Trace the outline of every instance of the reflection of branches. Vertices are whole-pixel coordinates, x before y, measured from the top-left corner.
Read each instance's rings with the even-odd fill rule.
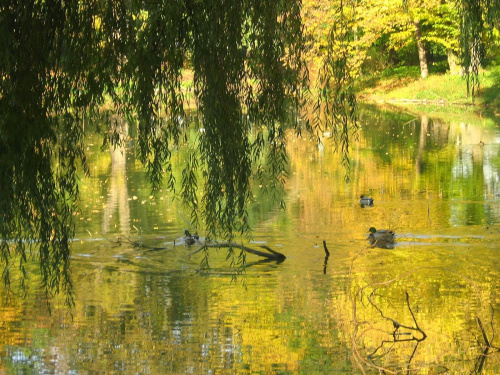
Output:
[[[386,344],[391,344],[390,348],[386,350],[386,353],[378,356],[379,358],[389,353],[392,349],[396,343],[403,342],[408,342],[415,341],[416,344],[408,361],[408,366],[409,366],[415,354],[417,349],[420,342],[425,340],[427,336],[423,330],[419,326],[415,316],[411,308],[409,300],[409,296],[408,292],[405,292],[406,296],[406,303],[409,311],[413,319],[415,327],[402,324],[394,319],[391,318],[384,315],[383,311],[373,302],[371,298],[374,295],[375,289],[368,298],[368,300],[373,307],[378,311],[383,318],[393,323],[394,330],[392,333],[393,339],[389,341],[390,340],[384,340],[372,353],[367,356],[369,359],[373,359],[378,350],[382,348]],[[401,328],[419,332],[422,336],[420,339],[412,335],[409,332],[399,332]],[[411,338],[401,338],[402,336],[406,336],[411,335]]]
[[[269,264],[276,261],[272,259],[260,259],[253,262],[247,262],[240,268],[235,269],[221,268],[206,268],[200,267],[202,268],[196,270],[196,273],[204,276],[219,277],[229,276],[235,279],[245,271],[252,267],[257,266]],[[244,279],[241,280],[244,282]]]
[[[326,255],[325,256],[324,264],[323,273],[326,274],[327,266],[328,261],[330,254],[327,247],[326,242],[327,241],[323,240],[323,244],[324,250]]]
[[[415,317],[411,309],[409,301],[409,295],[406,291],[406,300],[408,308],[411,314],[415,324],[415,327],[404,325],[389,317],[385,316],[380,308],[371,300],[371,296],[375,293],[375,289],[368,298],[370,303],[380,314],[383,318],[392,322],[395,329],[393,333],[394,338],[394,342],[405,341],[415,341],[420,342],[426,339],[427,336],[423,330],[419,327]],[[422,338],[419,339],[413,336],[411,339],[396,339],[396,333],[401,327],[406,329],[420,332],[422,334]]]
[[[488,337],[483,326],[481,321],[479,317],[475,319],[480,330],[485,344],[485,348],[484,348],[482,353],[476,359],[474,368],[471,372],[471,374],[477,374],[481,373],[484,367],[486,359],[491,349],[495,349],[495,353],[496,352],[500,351],[500,348],[493,345],[493,342],[495,335],[493,323],[494,311],[493,306],[491,306],[492,310],[492,317],[490,323],[492,330],[492,336],[491,341]]]
[[[375,330],[382,331],[372,326],[369,321],[358,321],[357,316],[356,307],[358,299],[363,300],[363,287],[356,293],[356,297],[352,299],[353,305],[353,318],[354,330],[352,338],[352,343],[354,358],[363,374],[365,374],[366,367],[370,367],[379,371],[380,373],[395,374],[403,371],[408,373],[413,372],[418,372],[422,368],[410,367],[412,361],[417,351],[419,344],[427,338],[426,334],[420,327],[414,314],[410,304],[409,292],[405,292],[406,298],[406,306],[413,320],[413,325],[406,325],[386,315],[380,307],[372,300],[375,290],[367,297],[368,303],[377,310],[382,318],[392,323],[394,330],[390,333],[392,340],[383,340],[378,347],[373,350],[370,354],[362,355],[358,347],[358,340],[364,336],[368,331]],[[407,342],[416,342],[407,362],[406,369],[398,369],[392,370],[375,364],[374,360],[379,359],[385,356],[395,349],[398,344]],[[409,332],[401,332],[401,328],[421,334],[416,336]],[[369,327],[358,333],[361,326],[369,324]],[[386,348],[384,352],[380,352],[383,347]],[[444,365],[439,367],[445,369]]]
[[[352,305],[352,313],[353,333],[351,339],[353,357],[363,375],[370,369],[374,369],[381,373],[401,373],[399,372],[412,373],[417,372],[423,369],[411,364],[417,354],[419,344],[428,337],[418,323],[417,318],[411,306],[408,292],[405,292],[405,306],[412,318],[413,324],[404,324],[395,319],[387,314],[381,306],[377,305],[373,298],[377,288],[382,287],[386,287],[406,278],[411,275],[425,269],[430,269],[439,270],[457,275],[466,280],[476,289],[478,289],[477,284],[472,280],[452,270],[441,267],[431,267],[426,266],[413,269],[387,281],[376,283],[362,287],[350,293],[350,298]],[[363,304],[363,299],[368,302],[367,306],[372,306],[380,315],[385,320],[391,323],[393,328],[389,334],[391,337],[378,343],[380,344],[370,353],[362,353],[367,349],[362,350],[358,345],[361,339],[368,333],[375,330],[382,332],[380,329],[372,325],[371,321],[359,321],[358,318],[357,306],[358,300]],[[375,360],[380,359],[396,350],[400,344],[415,342],[405,366],[391,369],[375,364]],[[363,248],[352,258],[349,274],[349,286],[352,291],[352,277],[354,270],[354,261],[363,254]],[[445,366],[438,364],[431,365],[425,363],[424,368],[434,367],[438,371],[448,371]],[[365,291],[368,288],[376,288],[368,296]]]
[[[358,295],[356,298],[352,298],[353,310],[353,324],[354,328],[351,342],[355,361],[363,374],[367,374],[363,365],[363,364],[379,370],[380,373],[393,373],[393,372],[384,368],[368,362],[364,358],[360,353],[357,344],[357,339],[363,336],[370,328],[365,330],[360,334],[358,336],[358,330],[361,325],[367,322],[359,322],[357,318],[357,305],[356,303]],[[360,292],[362,291],[358,291],[357,296]]]
[[[491,318],[490,323],[492,331],[492,337],[491,342],[493,342],[495,337],[495,334],[493,322],[494,314],[494,309],[492,305],[490,303],[491,311],[492,309],[491,314]]]
[[[393,308],[398,312],[397,303],[393,305],[388,298],[386,303],[378,298],[384,295],[376,291],[386,288],[424,270],[436,270],[454,275],[468,283],[472,290],[476,291],[478,296],[481,292],[481,287],[472,279],[452,269],[444,267],[425,266],[412,269],[394,277],[392,279],[358,287],[353,284],[353,277],[355,269],[355,260],[364,255],[364,248],[352,257],[348,283],[350,292],[349,296],[352,306],[352,320],[353,329],[351,339],[353,362],[357,364],[362,374],[375,370],[381,373],[391,374],[402,373],[413,373],[421,371],[428,371],[432,366],[436,372],[444,372],[448,371],[447,367],[438,363],[417,362],[419,345],[428,337],[419,323],[411,305],[409,293],[405,290],[405,301],[400,300],[408,320],[411,315],[411,323],[399,321],[397,317],[390,314],[387,310]],[[476,326],[475,333],[477,343],[474,347],[478,349],[477,357],[473,361],[474,365],[473,369],[469,369],[470,374],[480,374],[485,370],[487,358],[500,352],[500,347],[495,345],[494,310],[491,306],[491,321],[486,322],[478,317],[474,318]],[[377,317],[373,319],[360,320],[360,305],[373,311]],[[398,357],[402,349],[407,351],[405,358],[406,364],[402,363],[388,365],[397,353]],[[382,322],[393,325],[389,330],[376,326]],[[482,307],[483,303],[480,298],[477,303]],[[376,338],[384,333],[387,337]],[[365,347],[363,343],[371,343]]]

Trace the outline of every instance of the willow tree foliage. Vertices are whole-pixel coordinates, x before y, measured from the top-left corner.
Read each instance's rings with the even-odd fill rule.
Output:
[[[349,1],[345,3],[341,0],[332,13],[332,23],[329,29],[329,35],[325,54],[322,60],[317,84],[319,93],[315,108],[317,113],[315,127],[322,129],[331,134],[336,151],[340,151],[342,165],[346,171],[345,177],[348,182],[350,165],[349,156],[349,149],[351,137],[357,138],[357,129],[356,96],[354,90],[354,78],[359,72],[355,57],[357,53],[356,14],[356,1]]]
[[[250,200],[250,183],[255,178],[267,186],[282,186],[286,176],[285,127],[294,124],[306,77],[302,54],[303,47],[300,2],[293,0],[206,0],[135,1],[131,0],[88,0],[82,1],[42,0],[3,0],[0,4],[0,254],[2,258],[4,281],[9,285],[11,267],[18,266],[25,273],[25,263],[31,258],[39,262],[46,293],[56,290],[62,285],[68,291],[71,287],[69,272],[69,242],[74,233],[73,213],[77,210],[78,188],[77,166],[81,162],[86,168],[83,144],[83,118],[95,113],[106,97],[112,99],[118,112],[137,124],[140,155],[155,188],[164,180],[173,189],[174,181],[170,156],[173,148],[182,139],[186,125],[184,107],[186,103],[185,92],[181,89],[184,68],[193,70],[194,98],[205,132],[201,133],[183,173],[181,195],[191,210],[194,225],[204,225],[208,237],[228,240],[249,230],[246,206]],[[204,181],[196,180],[195,169],[201,170]],[[108,141],[117,141],[111,130]],[[267,162],[253,168],[259,159]]]
[[[479,84],[479,77],[478,72],[485,55],[485,40],[490,36],[495,28],[500,29],[500,0],[457,0],[457,3],[460,15],[460,43],[462,55],[462,64],[467,80],[467,90],[474,96],[475,91]]]

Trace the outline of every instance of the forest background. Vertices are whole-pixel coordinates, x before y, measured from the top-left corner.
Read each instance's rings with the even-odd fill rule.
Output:
[[[303,4],[303,17],[308,43],[308,59],[313,82],[334,38],[331,25],[342,22],[351,30],[349,37],[349,72],[354,78],[359,100],[376,101],[407,102],[412,100],[453,104],[482,104],[500,106],[499,90],[500,84],[500,36],[497,19],[490,24],[487,31],[481,34],[481,45],[466,41],[468,36],[461,32],[460,25],[467,22],[459,10],[461,2],[453,0],[409,0],[405,2],[398,0],[327,1],[305,0]],[[469,73],[477,73],[480,84],[478,91],[470,92],[466,89],[469,83],[465,68],[468,64],[470,68]],[[465,57],[460,46],[466,42],[469,49],[478,48],[471,56]],[[487,6],[486,2],[470,2],[479,9]],[[333,49],[339,51],[344,47],[338,41]]]

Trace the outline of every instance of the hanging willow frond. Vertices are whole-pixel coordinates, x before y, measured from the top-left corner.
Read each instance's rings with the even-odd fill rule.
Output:
[[[479,86],[479,70],[485,56],[485,52],[484,37],[486,33],[492,33],[495,27],[500,27],[500,0],[478,0],[474,1],[464,0],[460,0],[457,5],[459,10],[460,18],[460,44],[462,55],[462,65],[467,83],[467,92],[474,96],[476,91]]]
[[[247,206],[251,196],[250,185],[253,175],[254,156],[265,153],[268,165],[259,171],[258,177],[267,179],[270,186],[282,187],[286,175],[285,128],[299,102],[304,80],[304,63],[301,55],[303,47],[301,33],[300,4],[292,0],[268,1],[177,1],[167,2],[139,2],[133,27],[136,41],[128,56],[124,71],[129,82],[126,95],[138,115],[140,151],[153,182],[159,185],[163,171],[171,171],[169,149],[179,141],[180,130],[184,125],[177,119],[184,118],[184,101],[181,86],[185,66],[193,72],[194,92],[199,118],[204,130],[197,139],[197,144],[183,173],[182,197],[192,211],[191,218],[197,222],[201,214],[208,237],[231,241],[236,233],[244,234],[249,230]],[[197,181],[193,168],[199,164],[205,181]],[[254,143],[250,139],[253,129],[261,133]],[[198,186],[203,189],[199,203],[194,189]],[[159,112],[160,107],[166,115],[166,124],[161,123],[163,112]]]
[[[335,150],[340,152],[342,166],[346,169],[345,178],[349,182],[350,161],[349,156],[349,149],[351,138],[357,136],[358,123],[356,110],[357,106],[356,97],[354,89],[354,78],[353,57],[355,50],[352,42],[354,37],[352,26],[355,20],[355,2],[349,8],[341,2],[335,12],[334,20],[331,26],[328,40],[327,53],[323,61],[319,76],[319,89],[318,102],[315,107],[316,111],[316,119],[315,128],[321,132],[327,132],[332,134]]]

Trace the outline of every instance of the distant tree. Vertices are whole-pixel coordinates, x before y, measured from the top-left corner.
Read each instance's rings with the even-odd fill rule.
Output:
[[[461,71],[473,71],[466,59],[469,52],[476,51],[471,56],[476,56],[476,60],[472,59],[472,63],[485,55],[479,56],[479,46],[484,49],[492,39],[486,37],[488,31],[494,30],[495,22],[498,26],[498,0],[473,2],[458,0],[432,0],[428,1],[418,0],[355,0],[347,1],[333,0],[327,1],[305,0],[303,10],[305,31],[308,36],[308,52],[318,65],[327,54],[331,29],[339,24],[335,19],[336,9],[353,10],[344,12],[344,16],[349,19],[349,26],[352,37],[350,43],[355,50],[349,63],[353,77],[361,73],[360,65],[370,66],[370,59],[390,56],[399,63],[411,60],[405,55],[410,47],[413,54],[418,57],[422,77],[428,74],[428,57],[430,48],[447,58],[450,74],[459,74],[461,63],[469,67]],[[475,44],[468,35],[475,35],[477,39]]]

